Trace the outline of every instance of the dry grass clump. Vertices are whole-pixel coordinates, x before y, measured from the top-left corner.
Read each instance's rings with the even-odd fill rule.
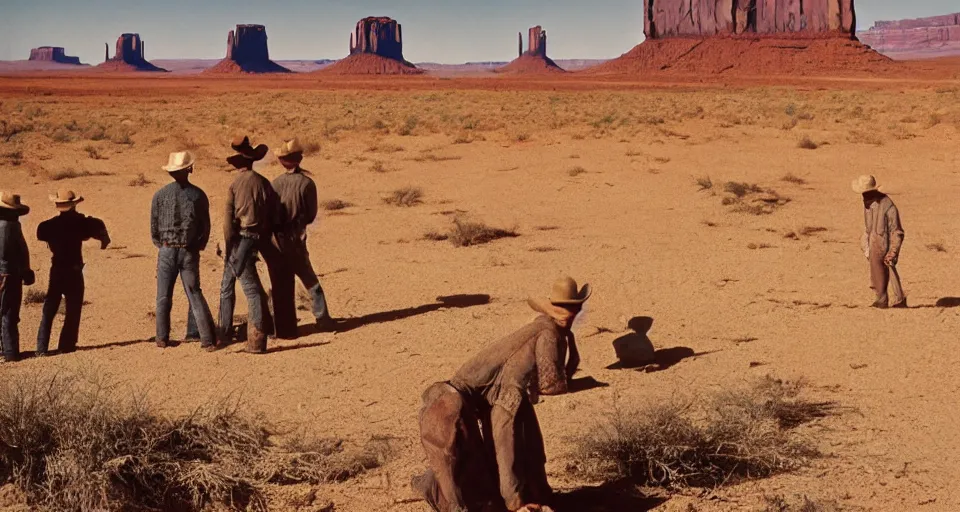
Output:
[[[371,172],[380,173],[385,173],[391,170],[387,168],[383,162],[379,161],[376,161],[371,165],[370,170]]]
[[[384,203],[396,206],[405,207],[411,207],[422,203],[423,191],[420,187],[407,186],[394,191],[388,196],[382,199]]]
[[[788,173],[781,178],[781,182],[782,181],[799,185],[804,185],[808,182],[806,180],[791,173]]]
[[[431,231],[424,234],[424,239],[434,241],[450,241],[455,247],[465,247],[484,244],[503,238],[512,238],[520,236],[514,229],[493,228],[481,222],[471,221],[461,216],[457,216],[453,219],[453,224],[446,233]]]
[[[765,189],[756,184],[737,182],[728,182],[723,184],[722,189],[726,195],[722,198],[721,203],[726,206],[730,206],[732,212],[754,215],[766,215],[771,214],[779,208],[790,202],[789,198],[782,196],[772,189]]]
[[[931,243],[926,245],[926,248],[929,250],[940,253],[944,253],[948,252],[943,243]]]
[[[380,142],[372,144],[366,149],[367,152],[380,153],[393,153],[405,151],[403,147],[398,145]]]
[[[152,181],[147,178],[143,173],[140,173],[128,183],[129,186],[136,187],[143,187],[153,183]]]
[[[421,163],[426,162],[440,162],[461,160],[463,158],[461,156],[451,155],[446,155],[442,156],[427,152],[412,158],[410,160]]]
[[[790,500],[782,495],[764,496],[765,506],[762,512],[832,512],[842,510],[833,504],[825,504],[812,500],[806,495],[799,497],[795,500]]]
[[[629,414],[618,410],[609,422],[579,440],[573,468],[593,478],[608,480],[628,480],[639,485],[658,486],[674,489],[689,487],[714,487],[795,470],[819,454],[810,444],[791,429],[803,423],[833,413],[834,403],[808,401],[800,396],[804,384],[786,382],[767,377],[749,388],[721,393],[702,403],[681,404],[664,402]]]
[[[105,171],[98,171],[78,170],[71,168],[67,168],[57,171],[46,171],[46,177],[51,181],[57,181],[95,176],[106,176],[113,174]]]
[[[0,481],[12,483],[22,492],[32,509],[59,511],[94,510],[268,510],[263,487],[268,484],[310,483],[314,484],[346,480],[380,465],[388,451],[381,441],[357,450],[347,450],[341,441],[296,438],[279,444],[263,417],[246,417],[239,412],[237,404],[227,401],[203,406],[186,417],[170,418],[160,415],[141,397],[123,396],[118,387],[95,379],[34,376],[0,383]]]
[[[587,172],[583,167],[579,166],[575,166],[567,171],[567,174],[572,177],[574,177],[578,176]]]
[[[29,305],[39,305],[44,303],[46,298],[46,292],[36,287],[33,287],[26,290],[23,294],[23,300],[24,304]]]
[[[98,160],[106,159],[95,146],[91,145],[86,145],[83,149],[88,155],[90,159]]]
[[[819,145],[807,136],[803,136],[798,143],[797,147],[801,149],[813,150],[818,149]]]
[[[330,200],[323,201],[319,204],[321,208],[327,211],[337,211],[345,209],[349,207],[353,206],[353,204],[339,199],[332,199]]]
[[[714,184],[711,179],[712,178],[706,177],[701,177],[696,180],[697,185],[701,191],[705,190],[709,190],[713,188]]]

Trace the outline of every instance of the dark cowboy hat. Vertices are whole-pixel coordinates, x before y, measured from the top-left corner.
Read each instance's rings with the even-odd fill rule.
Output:
[[[261,144],[255,147],[252,146],[248,136],[242,136],[234,139],[231,143],[231,148],[239,155],[247,159],[255,162],[263,159],[266,155],[269,149],[267,145]]]

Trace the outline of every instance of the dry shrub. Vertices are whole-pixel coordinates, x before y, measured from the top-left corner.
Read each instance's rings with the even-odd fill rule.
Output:
[[[449,240],[455,247],[465,247],[484,244],[503,238],[512,238],[520,236],[515,229],[492,228],[481,222],[471,221],[461,216],[456,216],[449,231],[445,233],[434,231],[426,232],[423,239],[434,241],[444,241]]]
[[[804,136],[798,143],[797,147],[803,149],[813,150],[818,149],[819,145],[807,136]]]
[[[370,152],[379,153],[393,153],[405,151],[402,146],[386,143],[375,143],[368,147],[366,151]]]
[[[313,140],[309,140],[302,143],[303,151],[303,156],[310,156],[318,154],[321,150],[321,145],[319,141]]]
[[[804,185],[807,183],[805,179],[798,177],[791,173],[788,173],[781,178],[781,182],[782,181],[799,185]]]
[[[567,174],[572,177],[575,177],[587,172],[583,167],[579,166],[575,166],[567,171]]]
[[[381,173],[385,173],[390,170],[385,166],[383,162],[379,161],[376,161],[371,165],[370,170],[372,172]]]
[[[239,412],[239,401],[228,400],[203,406],[187,416],[176,418],[163,417],[142,397],[124,396],[116,385],[94,378],[34,376],[0,383],[0,481],[9,481],[24,493],[31,508],[55,511],[97,510],[268,510],[263,487],[268,484],[319,483],[344,481],[380,465],[389,451],[383,441],[375,441],[366,447],[348,450],[337,440],[306,440],[296,437],[283,443],[275,442],[275,433],[262,417],[248,417]]]
[[[83,148],[90,158],[96,160],[101,160],[105,158],[95,146],[91,145],[88,145]]]
[[[131,180],[128,184],[133,187],[143,187],[153,183],[152,181],[145,177],[144,173],[139,173],[136,177]]]
[[[763,189],[756,184],[751,184],[739,182],[728,182],[723,185],[723,191],[732,194],[738,198],[742,198],[750,194],[763,192]]]
[[[789,383],[767,377],[750,388],[720,393],[702,403],[662,403],[631,413],[617,410],[610,421],[579,440],[573,468],[592,478],[607,480],[627,480],[640,485],[681,489],[687,487],[714,487],[795,470],[819,454],[808,442],[792,430],[797,425],[833,413],[834,403],[809,401],[801,397],[802,383]]]
[[[46,292],[40,289],[36,288],[30,288],[24,292],[23,296],[23,300],[24,304],[31,305],[35,305],[44,304],[46,297]]]
[[[948,252],[943,243],[931,243],[926,245],[926,248],[929,250],[940,253],[944,253]]]
[[[353,206],[353,204],[339,199],[330,199],[332,200],[327,200],[320,203],[320,207],[327,211],[335,211],[342,210],[349,207]]]
[[[701,191],[706,190],[712,189],[714,185],[710,177],[701,177],[696,180],[696,183]]]
[[[100,176],[107,176],[113,174],[105,171],[99,171],[77,170],[72,168],[68,168],[57,171],[49,171],[45,174],[50,181],[58,181],[85,177]]]
[[[437,162],[452,161],[461,160],[463,157],[454,155],[450,156],[439,156],[435,154],[431,153],[424,153],[420,155],[412,158],[411,160],[422,163],[423,162]]]
[[[765,506],[762,512],[830,512],[842,510],[834,504],[825,504],[812,500],[806,495],[799,497],[795,500],[790,500],[782,495],[764,496]]]
[[[382,199],[384,203],[396,206],[407,207],[411,207],[422,203],[423,191],[420,187],[407,186],[394,191],[388,196]]]
[[[4,159],[6,159],[9,164],[13,166],[18,166],[22,164],[24,156],[22,151],[18,150],[5,153],[2,155]]]
[[[853,130],[848,135],[848,141],[852,143],[873,145],[876,146],[883,146],[883,140],[879,138],[876,134]]]
[[[816,234],[828,231],[828,229],[824,227],[818,226],[803,226],[799,231],[800,236],[808,237]]]
[[[765,189],[756,184],[752,184],[740,182],[728,182],[723,184],[722,190],[728,195],[721,199],[721,205],[730,206],[732,212],[754,215],[768,215],[790,202],[789,198],[782,196],[772,189]]]

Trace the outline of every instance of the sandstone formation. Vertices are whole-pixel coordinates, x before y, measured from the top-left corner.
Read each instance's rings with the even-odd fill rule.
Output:
[[[226,58],[213,67],[204,72],[208,73],[289,73],[290,70],[270,60],[269,55],[265,25],[237,25],[235,31],[228,32]]]
[[[167,71],[152,64],[145,59],[145,46],[139,34],[125,33],[120,36],[116,43],[116,49],[114,57],[110,58],[109,53],[109,46],[107,46],[105,54],[105,62],[97,67],[103,69],[117,71]]]
[[[46,46],[37,48],[31,50],[29,60],[34,61],[56,62],[57,63],[77,65],[81,65],[79,57],[67,56],[63,47],[53,47]]]
[[[522,32],[519,36],[518,58],[506,65],[493,70],[498,73],[529,74],[564,72],[556,63],[547,56],[547,33],[540,25],[528,29],[528,43],[527,50],[523,52],[523,45]]]
[[[658,39],[674,37],[699,37],[723,35],[772,35],[796,37],[820,37],[833,35],[852,38],[856,29],[854,0],[644,0],[644,33],[647,39]]]
[[[402,49],[402,29],[399,23],[389,17],[368,17],[359,21],[350,36],[350,55],[334,64],[317,72],[325,74],[419,74],[424,72],[404,59]]]
[[[879,21],[867,31],[858,32],[857,37],[864,43],[882,53],[903,58],[934,57],[960,54],[960,13],[924,18],[894,21]]]

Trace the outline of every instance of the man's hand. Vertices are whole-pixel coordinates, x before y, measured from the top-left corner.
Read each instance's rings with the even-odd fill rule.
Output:
[[[105,250],[109,245],[111,242],[110,238],[108,236],[104,236],[100,241],[101,241],[101,250]]]
[[[889,253],[885,256],[884,260],[885,264],[889,266],[893,266],[897,264],[898,257],[899,256],[893,253]]]
[[[34,271],[28,269],[28,270],[24,271],[22,278],[23,282],[26,286],[32,286],[35,282],[35,275]]]
[[[515,512],[553,512],[553,509],[550,507],[545,505],[531,504],[526,504]]]

